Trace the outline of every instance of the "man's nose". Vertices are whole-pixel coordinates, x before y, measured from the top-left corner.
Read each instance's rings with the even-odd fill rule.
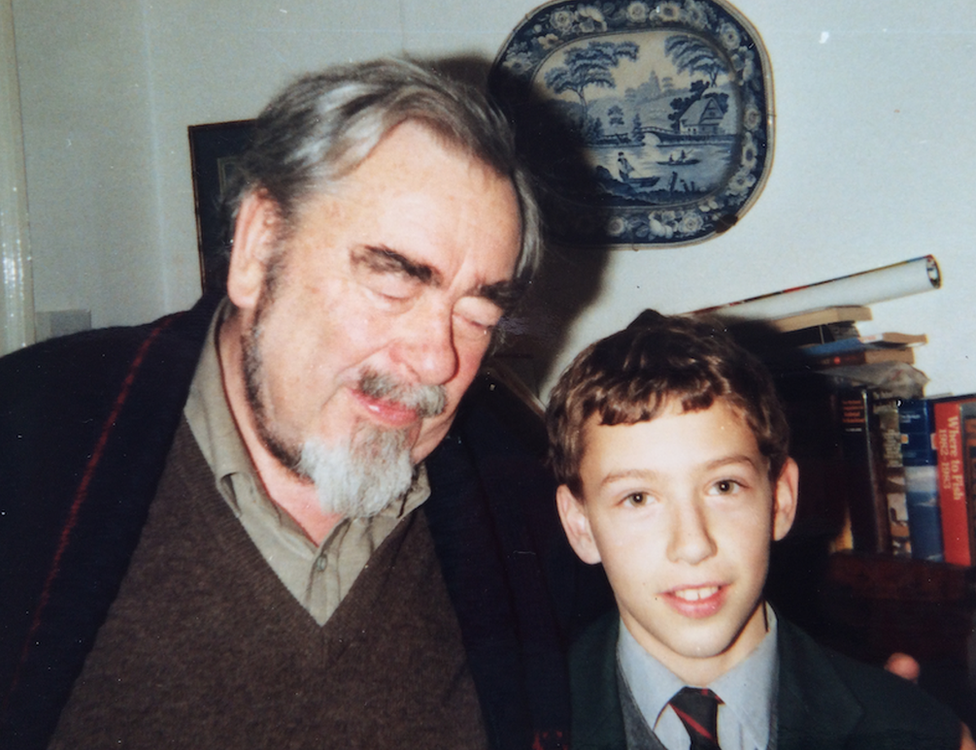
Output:
[[[425,314],[416,316],[412,322],[408,323],[401,339],[400,356],[405,366],[411,370],[421,384],[428,385],[442,385],[450,381],[458,371],[459,360],[455,343],[451,310],[434,308],[427,310]]]
[[[682,562],[693,565],[698,564],[715,554],[717,548],[709,530],[709,523],[706,510],[700,500],[678,502],[672,507],[671,532],[668,554],[671,562]]]

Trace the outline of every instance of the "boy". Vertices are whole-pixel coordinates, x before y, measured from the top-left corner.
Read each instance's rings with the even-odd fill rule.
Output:
[[[587,347],[564,373],[553,392],[547,414],[559,514],[572,547],[585,563],[603,563],[619,609],[585,633],[571,653],[574,750],[625,748],[747,748],[954,748],[972,741],[952,713],[906,681],[825,650],[771,609],[762,599],[771,542],[787,535],[796,513],[798,468],[788,454],[788,426],[770,377],[761,364],[720,329],[705,322],[647,312],[627,329]]]

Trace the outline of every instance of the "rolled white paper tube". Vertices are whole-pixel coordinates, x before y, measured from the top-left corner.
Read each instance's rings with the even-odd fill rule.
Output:
[[[864,306],[939,288],[942,283],[936,258],[929,255],[875,269],[696,311],[736,320],[765,320],[785,317],[809,311],[838,306]]]

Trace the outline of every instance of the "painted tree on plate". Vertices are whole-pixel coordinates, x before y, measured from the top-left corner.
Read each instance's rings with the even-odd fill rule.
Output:
[[[710,85],[715,86],[718,75],[728,70],[727,66],[716,50],[704,40],[698,37],[688,35],[676,34],[669,37],[665,43],[665,51],[671,58],[676,68],[680,72],[698,73],[706,76]]]
[[[552,69],[545,74],[545,83],[556,95],[570,90],[579,98],[581,109],[580,126],[583,131],[588,112],[588,106],[584,90],[589,86],[601,88],[613,88],[615,84],[612,69],[618,66],[622,59],[637,60],[639,47],[636,43],[628,41],[622,42],[592,41],[585,46],[572,48],[566,51],[564,57],[565,64]]]
[[[681,34],[676,34],[668,37],[665,43],[665,52],[670,56],[677,71],[705,76],[692,81],[689,90],[690,96],[677,98],[671,101],[672,112],[669,116],[673,130],[678,131],[680,119],[689,106],[702,98],[706,91],[715,87],[719,74],[729,71],[726,63],[715,48],[699,37]]]

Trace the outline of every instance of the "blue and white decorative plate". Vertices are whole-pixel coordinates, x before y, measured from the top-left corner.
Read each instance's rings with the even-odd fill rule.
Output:
[[[759,195],[772,160],[772,82],[768,58],[757,32],[737,10],[719,0],[597,0],[556,0],[534,10],[513,33],[494,63],[489,84],[494,94],[515,120],[522,148],[541,181],[550,229],[556,240],[571,245],[672,245],[701,241],[731,228]]]

